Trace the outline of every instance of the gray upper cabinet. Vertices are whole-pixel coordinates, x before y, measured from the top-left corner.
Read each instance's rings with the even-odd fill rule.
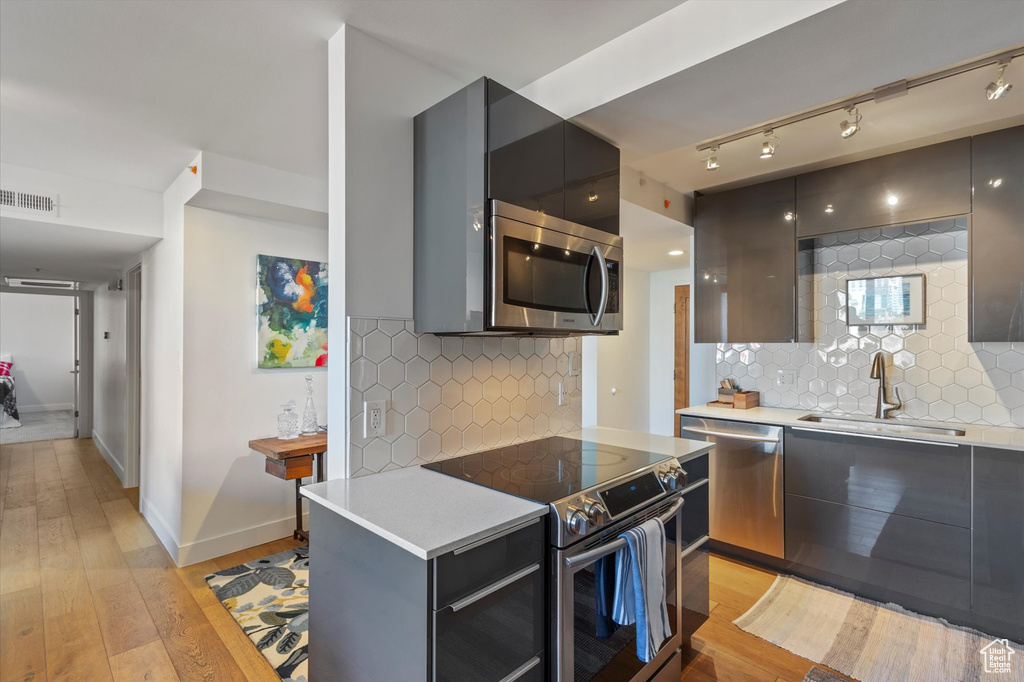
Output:
[[[971,213],[971,138],[963,138],[951,141],[796,176],[797,236],[806,237],[845,231],[929,220]]]
[[[974,342],[1024,342],[1024,125],[973,137],[973,167],[974,201],[969,252],[971,285],[969,341]]]
[[[702,343],[792,342],[796,340],[796,241],[793,216],[795,193],[795,178],[788,178],[742,188],[696,197],[694,208],[695,240],[695,342]]]

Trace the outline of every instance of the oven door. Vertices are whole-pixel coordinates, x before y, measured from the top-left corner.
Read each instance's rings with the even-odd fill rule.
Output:
[[[562,221],[573,234],[494,215],[492,219],[490,325],[493,329],[531,329],[558,332],[609,332],[622,330],[621,298],[622,252],[620,237]]]
[[[675,495],[634,516],[627,522],[612,528],[593,539],[556,552],[554,591],[555,624],[552,662],[554,668],[552,678],[557,682],[611,681],[620,682],[646,682],[681,646],[680,628],[681,560],[682,496]],[[655,516],[660,516],[666,528],[665,566],[667,606],[673,633],[662,645],[655,658],[645,664],[636,657],[635,625],[620,626],[607,637],[599,637],[595,587],[595,569],[598,562],[617,551],[625,542],[617,540],[620,533]]]

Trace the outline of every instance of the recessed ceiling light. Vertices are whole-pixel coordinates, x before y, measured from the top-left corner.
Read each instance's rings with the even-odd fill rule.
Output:
[[[766,139],[763,143],[760,155],[760,159],[770,159],[774,154],[779,142],[778,138],[774,136],[773,131],[769,129],[764,132]]]
[[[787,211],[784,215],[784,219],[788,221],[792,221],[795,217],[795,213],[791,211]]]
[[[834,212],[834,209],[832,204],[828,204],[824,209],[825,213],[826,213],[830,214]]]
[[[1002,178],[994,178],[996,179],[991,179],[988,181],[988,185],[994,188],[998,188],[1002,183]]]
[[[841,137],[845,139],[849,138],[856,134],[860,128],[859,124],[862,119],[862,117],[856,107],[851,107],[847,109],[847,113],[851,118],[840,123]]]
[[[894,206],[898,204],[899,200],[897,196],[893,194],[889,194],[886,200],[889,206]]]
[[[672,250],[668,252],[668,255],[673,256],[679,256],[684,254],[684,251],[680,250]]]
[[[1008,59],[999,63],[999,70],[997,80],[989,84],[986,89],[986,95],[989,100],[997,100],[1008,94],[1012,88],[1012,85],[1004,80],[1004,73],[1011,60]]]

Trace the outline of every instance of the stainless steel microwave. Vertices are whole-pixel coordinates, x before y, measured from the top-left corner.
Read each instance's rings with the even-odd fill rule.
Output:
[[[496,331],[505,330],[521,333],[552,334],[582,333],[587,334],[613,333],[622,330],[622,240],[620,236],[498,201],[492,201],[487,272],[489,329]]]

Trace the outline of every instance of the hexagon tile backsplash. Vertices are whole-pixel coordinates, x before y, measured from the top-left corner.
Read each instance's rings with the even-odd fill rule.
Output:
[[[874,416],[877,382],[869,378],[872,356],[878,349],[892,354],[891,385],[899,387],[905,407],[895,415],[928,420],[1024,427],[1024,343],[967,343],[968,311],[967,222],[961,218],[882,230],[869,230],[819,239],[814,245],[812,278],[814,343],[717,345],[718,379],[735,378],[743,388],[761,391],[761,405]],[[927,323],[923,326],[847,327],[845,320],[845,279],[917,273],[926,274]],[[796,386],[779,386],[776,381],[779,369],[797,371]]]
[[[456,337],[414,334],[412,320],[350,318],[350,428],[351,434],[349,471],[356,476],[417,465],[433,460],[576,430],[581,424],[580,345],[577,338],[540,339]],[[363,439],[363,402],[373,400],[388,400],[386,436]],[[558,406],[558,385],[563,383],[567,404]],[[569,374],[569,354],[573,354],[574,375]]]

